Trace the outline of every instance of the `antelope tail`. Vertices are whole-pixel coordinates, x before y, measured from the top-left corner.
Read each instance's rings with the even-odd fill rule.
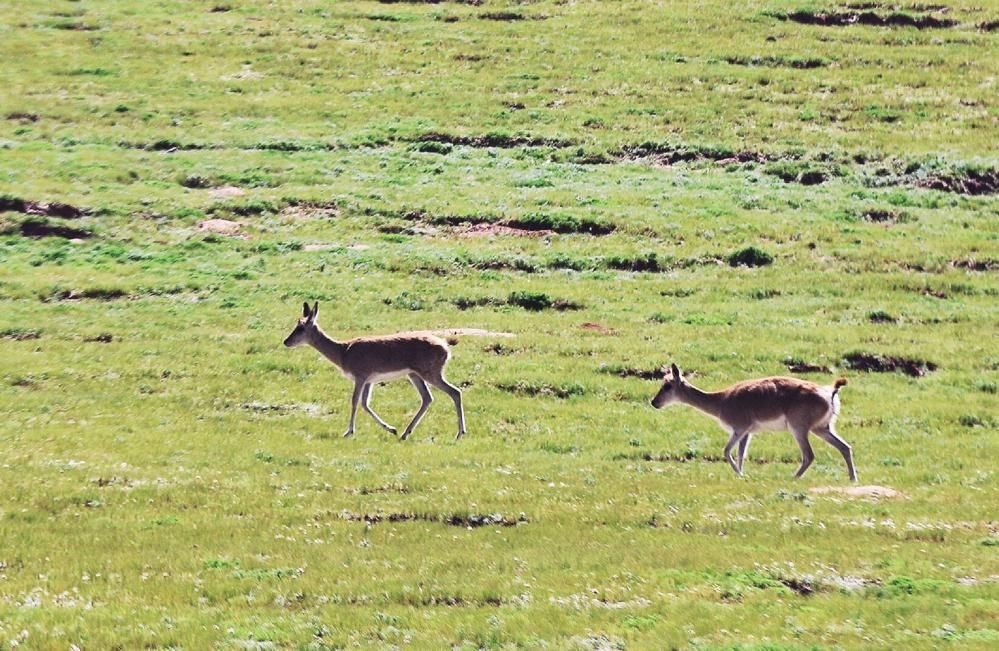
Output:
[[[847,385],[848,383],[846,379],[841,377],[836,380],[834,384],[834,389],[832,395],[835,397],[841,387]]]

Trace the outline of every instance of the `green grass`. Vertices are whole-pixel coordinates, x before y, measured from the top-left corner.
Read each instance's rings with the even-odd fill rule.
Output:
[[[0,648],[470,648],[993,648],[999,639],[996,540],[996,319],[999,204],[987,185],[996,174],[994,88],[987,83],[998,37],[977,26],[999,17],[995,3],[950,2],[949,28],[803,25],[776,16],[842,5],[806,3],[488,2],[88,3],[0,3],[0,351]],[[344,440],[350,386],[314,351],[281,346],[305,300],[319,300],[322,327],[339,338],[414,329],[473,327],[516,333],[514,339],[460,337],[447,375],[463,388],[470,433],[455,444],[453,407],[441,394],[409,441],[400,444],[362,413],[354,439]],[[892,487],[905,497],[879,500],[810,490],[848,485],[841,458],[819,440],[809,474],[794,482],[798,450],[787,433],[757,435],[742,480],[720,458],[726,435],[712,420],[687,408],[651,409],[657,368],[674,361],[704,388],[787,371],[823,383],[846,375],[839,431],[853,445],[861,484]],[[410,385],[401,381],[376,388],[372,405],[399,428],[419,404]],[[234,237],[200,230],[207,218],[241,222]],[[475,236],[488,227],[521,229],[521,235]]]

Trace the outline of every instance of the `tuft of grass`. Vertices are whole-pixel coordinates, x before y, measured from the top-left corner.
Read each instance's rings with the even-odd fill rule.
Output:
[[[867,317],[869,322],[876,323],[896,323],[897,321],[896,317],[883,310],[878,310],[868,313]]]
[[[750,267],[758,267],[770,265],[774,262],[774,257],[770,254],[754,246],[750,246],[731,253],[727,259],[728,264],[733,267],[743,266]]]

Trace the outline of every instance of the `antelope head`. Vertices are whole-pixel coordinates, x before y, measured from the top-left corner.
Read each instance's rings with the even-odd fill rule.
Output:
[[[668,375],[666,372],[666,366],[663,367],[665,377],[661,386],[651,403],[656,409],[660,409],[668,405],[679,401],[679,393],[685,383],[680,370],[675,364],[672,364]]]
[[[317,301],[311,309],[306,301],[303,305],[303,315],[297,322],[293,330],[284,341],[284,345],[288,347],[294,347],[309,342],[311,334],[316,330],[316,326],[315,322],[318,312],[318,303]]]

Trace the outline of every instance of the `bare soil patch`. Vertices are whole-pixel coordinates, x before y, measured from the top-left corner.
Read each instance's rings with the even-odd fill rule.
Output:
[[[247,193],[244,189],[234,186],[223,186],[209,189],[209,195],[214,198],[223,198],[243,196]]]
[[[118,288],[97,288],[73,289],[68,289],[56,290],[42,298],[43,302],[84,300],[87,299],[103,301],[108,301],[128,298],[129,294],[124,289]]]
[[[216,218],[200,222],[198,226],[199,231],[207,232],[230,237],[246,237],[240,233],[244,223],[223,219]]]
[[[36,340],[40,338],[40,332],[37,330],[33,330],[14,328],[0,331],[0,338],[11,339],[9,340],[19,341]]]
[[[6,211],[19,212],[24,214],[49,217],[55,217],[65,219],[76,219],[88,215],[92,211],[61,202],[50,202],[30,201],[5,195],[0,195],[0,212]]]
[[[793,160],[795,156],[775,157],[761,152],[747,151],[734,151],[729,149],[716,147],[682,146],[667,143],[646,142],[638,144],[626,145],[612,153],[611,160],[633,160],[648,159],[659,165],[668,166],[678,163],[702,161],[712,161],[722,164],[764,163],[775,160]],[[609,161],[596,158],[592,162],[600,163]]]
[[[538,237],[540,238],[552,236],[556,233],[551,230],[533,230],[498,224],[483,222],[475,223],[468,227],[458,231],[457,235],[461,237],[484,237],[497,236]]]
[[[652,369],[638,368],[613,364],[608,365],[604,364],[597,368],[599,372],[620,377],[631,377],[646,380],[661,380],[665,378],[665,373],[662,368]],[[690,371],[686,371],[685,375],[691,376]]]
[[[975,196],[979,195],[994,194],[999,192],[999,170],[993,169],[983,170],[965,170],[961,172],[949,174],[938,174],[930,176],[917,182],[918,187]]]
[[[454,145],[482,148],[510,148],[526,146],[531,147],[563,148],[578,144],[574,140],[521,135],[511,135],[495,133],[476,136],[462,136],[437,132],[429,132],[416,137],[416,142],[435,142],[448,143]]]
[[[23,236],[32,238],[55,237],[60,237],[68,239],[87,239],[95,236],[92,231],[51,222],[41,219],[29,218],[22,222],[19,227],[19,231]]]
[[[190,142],[186,143],[168,139],[162,139],[151,142],[142,142],[120,141],[117,143],[119,147],[130,149],[135,149],[151,151],[161,151],[165,152],[202,150],[218,148],[216,145]]]
[[[400,483],[391,483],[378,486],[344,487],[344,490],[348,493],[354,495],[386,494],[390,493],[401,494],[408,494],[412,490],[407,486]]]
[[[846,355],[843,360],[847,368],[858,371],[882,373],[900,372],[911,377],[922,377],[938,368],[936,364],[930,361],[913,358],[859,352],[855,352]]]
[[[912,220],[909,214],[903,211],[899,211],[875,209],[865,210],[861,215],[862,219],[870,222],[884,224],[892,224],[905,223]]]
[[[801,24],[831,27],[838,27],[856,25],[883,27],[913,27],[919,29],[930,29],[951,28],[959,25],[956,20],[941,18],[930,15],[915,16],[905,13],[899,13],[895,12],[884,14],[871,11],[835,11],[827,12],[797,11],[785,14],[781,13],[771,14],[776,18]]]
[[[826,67],[831,63],[827,60],[818,58],[805,57],[807,58],[771,56],[754,56],[750,57],[742,56],[729,56],[724,59],[728,64],[755,67],[787,67],[797,69],[812,69]]]
[[[809,492],[816,494],[833,495],[840,495],[850,497],[854,497],[878,499],[894,499],[899,498],[904,499],[908,498],[905,494],[895,489],[888,487],[876,485],[868,485],[864,486],[822,486],[809,488]]]
[[[807,362],[798,359],[790,358],[783,362],[790,372],[797,373],[831,373],[832,371],[828,366],[820,365]]]
[[[592,331],[607,335],[617,334],[617,330],[614,329],[595,322],[583,322],[579,327],[585,330]]]
[[[992,271],[999,270],[999,260],[988,258],[982,258],[978,259],[970,258],[951,261],[951,266],[972,271]]]
[[[6,119],[14,121],[31,122],[37,122],[39,119],[39,114],[15,111],[7,114]]]
[[[504,11],[497,11],[495,12],[486,12],[478,15],[479,18],[484,20],[501,21],[512,21],[535,20],[546,20],[548,16],[539,14],[537,15],[526,15],[518,12]]]
[[[856,10],[882,10],[899,11],[903,10],[918,13],[947,12],[949,9],[948,5],[920,3],[902,4],[878,2],[850,2],[843,5],[844,8]]]
[[[568,399],[574,396],[582,395],[586,393],[585,387],[577,383],[569,383],[556,385],[540,382],[523,381],[496,384],[497,389],[510,393],[531,396],[546,396],[561,399]]]
[[[800,596],[809,596],[813,594],[821,587],[811,580],[806,578],[781,576],[776,579],[782,584]]]
[[[451,526],[467,528],[475,528],[487,526],[495,526],[510,527],[528,523],[528,518],[523,512],[516,517],[508,517],[500,513],[486,514],[450,514],[393,512],[387,513],[360,513],[344,510],[338,514],[339,519],[347,521],[364,522],[370,525],[385,522],[396,522],[419,521],[441,523]]]

